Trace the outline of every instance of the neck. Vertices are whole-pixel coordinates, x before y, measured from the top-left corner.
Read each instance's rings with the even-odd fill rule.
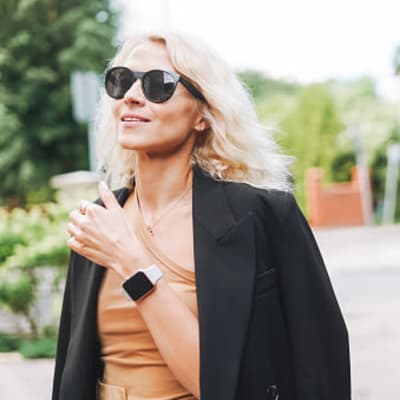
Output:
[[[190,163],[190,157],[183,157],[172,160],[152,159],[147,156],[138,154],[136,159],[135,176],[136,191],[140,200],[143,212],[148,215],[155,215],[158,210],[162,209],[185,191],[191,183],[192,177],[192,167]]]

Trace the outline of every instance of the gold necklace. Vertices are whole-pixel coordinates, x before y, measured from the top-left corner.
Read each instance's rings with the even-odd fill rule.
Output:
[[[170,202],[158,216],[157,218],[153,218],[149,223],[146,223],[139,200],[138,192],[135,188],[135,195],[139,212],[149,234],[152,236],[154,235],[154,228],[157,223],[166,215],[180,203],[189,191],[191,188],[191,182],[188,186],[174,201]]]

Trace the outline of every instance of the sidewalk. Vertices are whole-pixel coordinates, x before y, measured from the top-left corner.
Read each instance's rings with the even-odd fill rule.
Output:
[[[400,270],[400,225],[391,225],[389,226],[352,227],[315,229],[314,232],[316,238],[328,270],[334,272],[342,270],[375,269],[381,270],[394,268]]]
[[[399,399],[400,385],[398,378],[400,349],[400,225],[383,227],[358,227],[315,230],[315,235],[322,253],[347,325],[350,341],[350,350],[352,370],[352,384],[353,400],[375,400],[379,399],[394,400]]]
[[[51,383],[54,365],[54,361],[46,359],[34,360],[25,360],[17,353],[0,353],[0,398],[3,400],[49,400],[51,397]]]

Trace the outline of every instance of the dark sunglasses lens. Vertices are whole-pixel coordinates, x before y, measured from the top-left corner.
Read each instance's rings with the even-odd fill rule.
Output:
[[[153,70],[145,74],[143,78],[143,90],[144,94],[148,100],[152,102],[159,103],[163,102],[169,99],[173,94],[175,90],[176,86],[176,82],[174,78],[167,72],[163,71]]]
[[[133,73],[129,69],[121,67],[111,69],[107,72],[105,82],[105,89],[108,95],[113,98],[118,99],[123,98],[125,94],[129,89],[132,85],[136,79]]]

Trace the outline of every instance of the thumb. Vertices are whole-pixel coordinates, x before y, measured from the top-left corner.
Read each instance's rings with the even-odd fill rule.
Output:
[[[104,181],[100,181],[98,187],[100,197],[103,202],[105,206],[108,210],[114,210],[119,209],[121,208],[118,202],[113,193]]]

